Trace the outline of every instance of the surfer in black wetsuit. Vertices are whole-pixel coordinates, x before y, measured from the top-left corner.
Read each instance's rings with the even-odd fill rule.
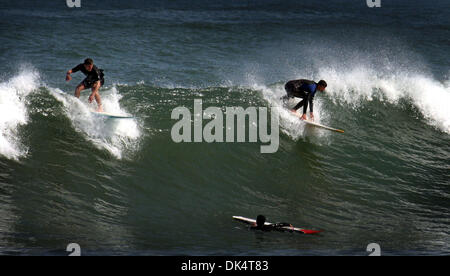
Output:
[[[88,58],[83,63],[78,65],[72,69],[68,71],[66,77],[66,81],[70,81],[72,79],[70,74],[75,72],[80,71],[86,75],[86,78],[76,87],[75,96],[79,99],[81,91],[87,89],[91,88],[92,92],[89,98],[89,104],[95,99],[98,105],[97,111],[102,112],[103,110],[100,96],[98,92],[100,88],[104,83],[104,79],[103,70],[98,68],[94,64],[92,59]]]
[[[327,83],[323,80],[321,80],[317,83],[311,80],[300,79],[298,80],[294,80],[288,81],[285,85],[285,89],[288,95],[282,98],[287,99],[296,97],[303,99],[290,111],[296,112],[299,108],[303,106],[303,114],[301,118],[303,120],[307,120],[306,114],[307,108],[309,103],[310,111],[310,117],[313,121],[314,117],[313,112],[313,101],[316,91],[320,91],[323,92],[327,86]]]
[[[256,224],[255,224],[250,227],[250,229],[255,230],[270,231],[274,230],[281,231],[286,231],[286,229],[281,228],[284,227],[293,227],[291,224],[287,223],[278,223],[265,225],[266,218],[262,215],[258,215],[256,220]]]

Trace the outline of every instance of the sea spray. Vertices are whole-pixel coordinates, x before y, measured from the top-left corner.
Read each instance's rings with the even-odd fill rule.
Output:
[[[129,151],[133,152],[138,146],[139,138],[141,134],[137,123],[135,119],[129,120],[113,119],[105,118],[101,116],[97,116],[90,111],[95,109],[83,101],[83,96],[79,99],[65,93],[59,89],[55,89],[51,88],[50,90],[57,100],[63,103],[66,113],[76,130],[84,134],[88,140],[92,142],[97,148],[106,150],[118,159],[122,159],[125,151]],[[120,106],[119,102],[121,98],[116,87],[113,87],[107,91],[100,91],[105,112],[111,112],[121,114],[126,113]]]
[[[329,90],[329,95],[336,102],[342,102],[354,107],[359,107],[362,103],[379,99],[393,104],[397,104],[400,99],[406,99],[412,103],[424,117],[428,123],[447,133],[450,133],[450,109],[447,107],[450,102],[450,90],[449,86],[422,74],[403,72],[397,72],[389,76],[382,76],[374,71],[366,67],[355,67],[340,71],[328,68],[324,69],[319,73],[321,77],[328,76]]]
[[[26,156],[28,148],[21,140],[19,131],[19,127],[27,124],[29,120],[28,115],[28,110],[26,97],[39,87],[39,75],[36,71],[23,69],[18,74],[7,81],[0,83],[0,155],[4,156],[9,159],[17,160],[21,157]]]

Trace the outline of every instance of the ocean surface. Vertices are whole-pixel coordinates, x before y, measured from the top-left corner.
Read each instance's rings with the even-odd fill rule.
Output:
[[[64,1],[0,0],[0,255],[68,255],[66,248],[69,243],[79,243],[82,255],[369,255],[366,249],[369,243],[379,243],[382,255],[449,255],[450,251],[450,1],[381,1],[381,8],[369,8],[365,1],[271,1],[267,0],[185,1],[81,1],[81,8],[69,8]],[[279,115],[279,146],[275,153],[261,153],[262,140],[238,142],[175,142],[170,134],[177,121],[170,116],[176,107],[185,107],[193,112],[195,99],[207,107],[269,108],[269,115]],[[307,126],[283,108],[284,83],[299,78],[328,81],[326,92],[315,95],[315,121],[346,131],[338,133]],[[105,72],[105,84],[100,90],[105,111],[133,115],[134,119],[108,120],[90,113],[97,105],[88,103],[89,91],[84,91],[79,99],[73,97],[75,87],[84,77],[80,72],[72,75],[72,81],[65,82],[65,73],[88,57]],[[275,232],[259,233],[232,219],[235,215],[254,218],[263,213],[269,222],[288,222],[298,227],[324,231],[317,235]],[[212,120],[204,119],[203,126]]]

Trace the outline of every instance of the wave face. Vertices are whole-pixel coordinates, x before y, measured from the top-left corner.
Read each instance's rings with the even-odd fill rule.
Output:
[[[80,9],[23,0],[5,3],[0,12],[0,190],[0,254],[64,254],[68,243],[80,243],[82,254],[155,255],[316,255],[364,255],[368,243],[379,242],[383,255],[449,255],[450,110],[448,20],[448,1],[435,1],[431,4],[418,1],[383,2],[380,9],[367,8],[364,1],[255,1],[126,1],[83,1]],[[261,140],[250,142],[248,132],[244,142],[208,142],[174,143],[170,132],[177,121],[170,116],[176,107],[185,107],[193,114],[194,100],[202,100],[202,108],[217,107],[225,114],[227,107],[271,107],[279,116],[279,147],[275,153],[261,154]],[[325,125],[345,130],[343,134],[307,126],[289,113],[281,99],[286,81],[301,78],[328,81],[327,91],[316,95],[314,103],[315,120]],[[110,120],[94,115],[95,103],[88,104],[89,91],[83,91],[79,100],[73,96],[76,85],[84,78],[81,73],[74,74],[71,82],[65,82],[65,72],[87,57],[92,57],[97,65],[105,71],[105,85],[100,91],[106,112],[133,115],[133,119]],[[254,217],[262,213],[272,222],[285,221],[304,228],[326,230],[317,236],[300,236],[287,233],[253,233],[230,218],[235,215]],[[94,29],[102,30],[94,35],[76,33]],[[214,120],[204,117],[202,128]],[[299,101],[294,99],[286,104],[291,107]]]

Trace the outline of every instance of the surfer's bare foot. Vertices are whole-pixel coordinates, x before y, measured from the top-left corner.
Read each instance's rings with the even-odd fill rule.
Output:
[[[104,111],[101,105],[97,107],[96,111],[99,112],[104,112]]]
[[[306,114],[303,114],[301,118],[301,120],[307,120]]]

